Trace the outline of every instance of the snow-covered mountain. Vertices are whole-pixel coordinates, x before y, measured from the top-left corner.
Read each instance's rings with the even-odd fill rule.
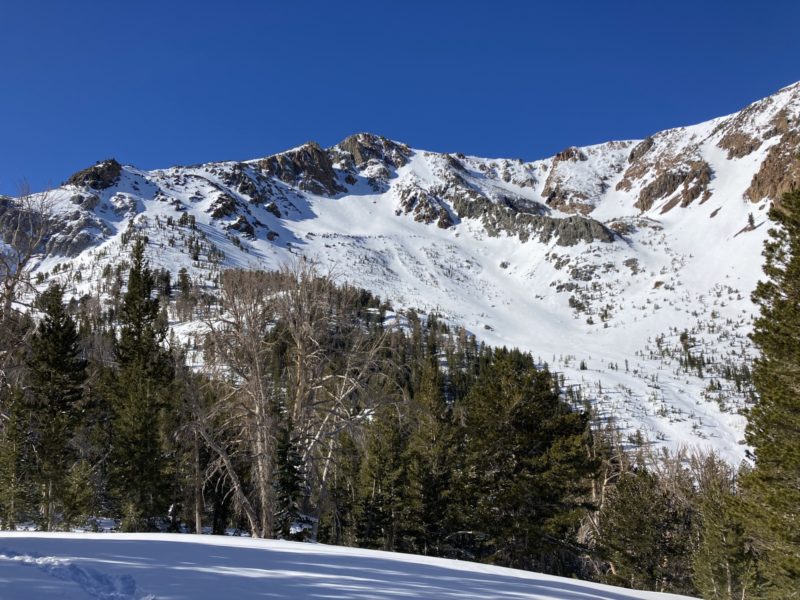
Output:
[[[427,152],[373,134],[357,134],[326,150],[312,142],[267,158],[144,171],[109,159],[76,174],[50,195],[60,226],[37,267],[43,285],[53,277],[69,283],[75,295],[102,295],[114,276],[107,266],[125,259],[132,230],[147,234],[151,264],[176,272],[184,266],[194,281],[212,288],[219,271],[227,267],[273,268],[302,256],[387,299],[396,307],[434,311],[491,344],[528,348],[606,415],[614,415],[631,436],[638,430],[655,443],[709,445],[736,463],[744,456],[742,410],[750,394],[746,368],[754,352],[747,336],[754,310],[749,297],[759,277],[768,205],[800,180],[800,84],[792,85],[729,116],[654,134],[644,140],[620,141],[564,150],[553,157],[532,162]],[[183,337],[191,339],[191,325],[175,324]]]

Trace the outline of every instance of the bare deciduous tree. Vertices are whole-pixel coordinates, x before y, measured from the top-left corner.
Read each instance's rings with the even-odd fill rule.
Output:
[[[375,392],[378,380],[387,380],[385,332],[372,330],[364,321],[353,316],[359,293],[354,289],[336,286],[332,276],[319,274],[312,263],[302,261],[273,273],[233,270],[222,274],[221,314],[207,320],[209,339],[206,367],[217,386],[217,401],[196,425],[207,445],[217,458],[209,475],[222,474],[229,481],[236,503],[246,518],[254,536],[267,537],[272,534],[274,453],[279,422],[292,423],[292,436],[301,451],[305,471],[318,491],[324,489],[336,434],[363,421],[371,408],[384,398]]]
[[[0,370],[7,381],[13,370],[11,364],[15,351],[24,341],[29,329],[24,325],[25,315],[19,310],[23,304],[30,304],[35,294],[31,273],[36,255],[42,252],[52,227],[52,204],[48,193],[33,194],[25,186],[18,198],[0,197]]]

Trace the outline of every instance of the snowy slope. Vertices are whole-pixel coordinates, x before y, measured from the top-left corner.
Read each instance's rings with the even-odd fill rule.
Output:
[[[755,354],[747,337],[754,309],[749,297],[761,273],[761,249],[767,232],[766,209],[784,190],[800,180],[800,83],[729,116],[635,140],[568,149],[551,158],[533,162],[425,152],[370,134],[357,134],[326,150],[312,142],[264,159],[145,171],[108,161],[77,174],[50,196],[62,225],[36,269],[46,281],[56,279],[68,284],[73,294],[105,297],[114,280],[107,267],[127,258],[129,234],[135,230],[148,235],[151,264],[174,272],[185,266],[195,281],[212,292],[219,270],[229,267],[274,268],[303,256],[392,302],[395,307],[434,311],[491,344],[517,346],[531,351],[630,435],[639,430],[651,441],[675,447],[685,444],[712,447],[736,464],[744,457],[742,410],[751,398],[749,386],[738,376]],[[173,323],[184,340],[193,341],[194,324]]]
[[[318,598],[357,599],[469,599],[592,600],[677,599],[686,597],[637,591],[499,567],[452,560],[323,545],[226,537],[152,534],[26,534],[0,533],[0,600],[80,600],[144,600],[284,598],[299,600]]]

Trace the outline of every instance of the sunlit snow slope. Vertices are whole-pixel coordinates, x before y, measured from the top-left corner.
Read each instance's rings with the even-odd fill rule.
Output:
[[[175,273],[184,266],[195,282],[212,292],[219,270],[229,267],[274,268],[303,256],[401,307],[434,311],[491,344],[524,347],[565,377],[565,382],[633,437],[637,430],[655,444],[710,446],[735,463],[744,457],[742,411],[753,398],[746,371],[754,352],[748,337],[754,308],[749,298],[761,273],[761,249],[768,228],[767,207],[800,180],[800,84],[795,84],[730,116],[693,126],[665,131],[639,141],[612,142],[584,148],[570,147],[552,158],[531,162],[430,153],[371,134],[357,134],[326,150],[312,143],[263,159],[144,171],[108,160],[81,172],[51,194],[61,227],[37,267],[44,284],[54,279],[67,283],[74,294],[106,297],[114,278],[112,266],[128,257],[130,233],[137,231],[148,235],[150,261]],[[173,323],[183,339],[192,339],[193,324]]]
[[[594,600],[677,599],[686,597],[629,590],[540,574],[460,561],[323,545],[212,536],[147,534],[26,534],[0,533],[0,600],[182,600],[205,600],[266,598],[317,599],[436,599]]]

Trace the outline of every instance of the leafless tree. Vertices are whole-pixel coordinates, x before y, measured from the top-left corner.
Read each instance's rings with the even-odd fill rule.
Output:
[[[372,330],[349,314],[357,300],[357,290],[337,285],[330,274],[320,274],[312,263],[301,261],[274,273],[234,270],[222,274],[221,314],[208,320],[209,336],[207,370],[217,386],[217,401],[196,427],[216,458],[210,474],[221,474],[228,479],[236,503],[247,520],[254,535],[265,538],[272,533],[274,452],[279,421],[292,423],[292,437],[301,449],[305,470],[318,490],[324,489],[334,446],[331,441],[339,432],[364,420],[370,408],[384,399],[380,395],[370,393],[386,375],[385,335]],[[249,470],[248,487],[239,479],[244,467]]]
[[[0,197],[0,369],[7,382],[13,371],[12,364],[15,352],[24,342],[29,329],[24,326],[25,314],[20,310],[34,298],[35,290],[32,274],[36,256],[42,252],[52,228],[52,203],[48,193],[33,194],[24,186],[18,198]]]
[[[226,271],[222,277],[221,314],[207,321],[214,351],[207,359],[207,369],[216,386],[217,400],[196,423],[197,430],[216,458],[212,465],[212,473],[221,473],[230,484],[237,505],[244,514],[254,537],[270,537],[272,530],[272,494],[271,483],[273,450],[276,428],[274,409],[274,392],[268,369],[269,350],[268,333],[275,323],[274,304],[269,292],[267,275],[261,271]],[[243,463],[249,463],[254,490],[250,494],[240,479]]]

